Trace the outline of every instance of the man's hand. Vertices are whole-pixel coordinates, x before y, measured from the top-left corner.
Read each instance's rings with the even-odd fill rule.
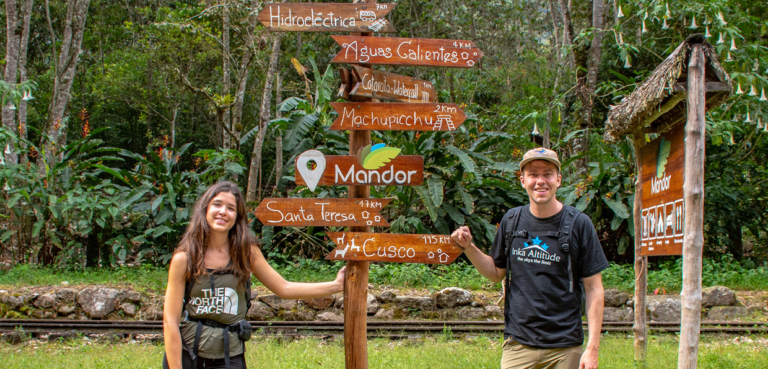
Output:
[[[465,249],[472,245],[472,237],[470,229],[466,226],[462,226],[451,234],[451,238],[461,247]]]
[[[581,357],[579,369],[598,369],[598,350],[592,349],[587,348],[584,352]]]

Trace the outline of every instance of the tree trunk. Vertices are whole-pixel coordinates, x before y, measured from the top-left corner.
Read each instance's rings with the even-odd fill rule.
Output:
[[[701,320],[702,282],[704,186],[705,134],[706,91],[705,86],[705,58],[700,43],[692,46],[688,68],[687,85],[688,98],[687,105],[687,122],[685,128],[685,159],[683,193],[684,204],[683,275],[681,329],[678,358],[678,369],[696,369]]]
[[[47,127],[46,131],[52,140],[45,150],[45,156],[49,163],[60,153],[60,149],[65,146],[67,138],[67,129],[64,120],[78,62],[89,4],[90,0],[73,0],[68,2],[61,48],[56,65],[51,101],[49,106]]]
[[[31,2],[21,4],[22,9],[19,9],[18,4],[15,0],[6,0],[6,36],[7,34],[4,78],[5,82],[12,86],[16,86],[18,76],[19,62],[22,34],[24,26],[24,5],[31,6]],[[16,133],[17,129],[15,120],[16,116],[16,103],[13,101],[8,101],[2,108],[2,124],[8,131]],[[8,154],[4,154],[4,159],[7,164],[18,164],[18,156],[13,150]]]
[[[240,148],[240,139],[244,126],[242,123],[242,113],[244,102],[244,97],[247,86],[247,82],[249,73],[249,66],[253,59],[255,44],[254,30],[256,29],[257,16],[255,11],[258,7],[258,1],[252,0],[251,5],[251,12],[249,16],[249,24],[246,30],[245,39],[245,46],[241,60],[240,67],[240,75],[233,108],[232,121],[232,132],[234,137],[231,138],[235,141],[232,146],[239,150]]]
[[[228,4],[228,0],[222,0],[223,10],[222,39],[223,50],[222,54],[223,64],[223,71],[222,82],[223,90],[222,95],[225,96],[229,94],[231,89],[230,72],[230,50],[230,20]],[[230,108],[226,107],[224,110],[221,123],[231,131],[233,127],[232,127],[230,115]],[[232,138],[222,128],[222,147],[225,149],[230,149]]]
[[[246,202],[251,203],[257,200],[257,187],[259,187],[259,179],[261,175],[261,170],[262,148],[270,116],[270,109],[273,85],[275,78],[281,45],[282,34],[277,32],[274,36],[273,46],[263,92],[260,114],[259,129],[254,145],[249,171],[248,185],[246,195]],[[260,198],[260,187],[258,195]]]
[[[640,133],[636,133],[634,139],[634,148],[636,172],[635,193],[633,211],[634,237],[634,260],[635,282],[634,315],[634,322],[633,329],[635,338],[634,343],[634,360],[641,365],[638,366],[644,369],[645,365],[647,346],[647,326],[646,305],[647,283],[647,257],[641,256],[642,238],[642,186],[641,182],[642,166],[640,155],[640,145],[644,139],[644,134]]]
[[[19,67],[19,83],[27,82],[28,78],[26,64],[27,66],[28,43],[30,32],[30,26],[33,0],[25,0],[22,7],[23,19],[22,34],[20,43],[18,69]],[[19,105],[18,112],[18,135],[20,139],[27,139],[27,101],[22,100]],[[26,155],[22,154],[18,159],[19,163],[24,164],[28,161]],[[22,153],[26,152],[26,144],[19,142]]]
[[[281,134],[276,134],[276,162],[275,166],[276,182],[275,181],[276,187],[279,187],[282,176],[283,164],[283,144],[282,140],[283,138]],[[276,118],[278,119],[282,117],[282,113],[279,107],[282,102],[282,96],[283,74],[278,71],[276,78],[277,78],[276,85]]]

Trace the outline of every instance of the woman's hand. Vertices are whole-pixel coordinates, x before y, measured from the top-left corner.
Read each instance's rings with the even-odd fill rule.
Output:
[[[346,272],[346,266],[344,266],[338,271],[337,276],[334,282],[338,287],[338,291],[336,292],[343,292]]]

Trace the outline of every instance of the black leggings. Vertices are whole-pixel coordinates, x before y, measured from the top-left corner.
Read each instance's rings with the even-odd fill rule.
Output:
[[[198,357],[197,368],[193,368],[193,361],[188,351],[182,348],[182,369],[198,369],[202,368],[209,369],[226,369],[225,363],[225,359],[210,359]],[[230,357],[230,369],[247,369],[244,354],[234,356]],[[163,363],[163,369],[169,369],[166,356],[164,354]]]

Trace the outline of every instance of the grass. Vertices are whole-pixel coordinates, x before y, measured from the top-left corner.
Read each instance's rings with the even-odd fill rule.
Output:
[[[0,354],[4,359],[4,368],[160,368],[163,352],[162,345],[146,343],[131,343],[107,344],[77,339],[68,342],[42,343],[28,342],[22,345],[11,345],[0,342]],[[471,339],[457,339],[444,335],[438,335],[419,340],[392,341],[384,339],[374,339],[368,342],[369,368],[399,369],[484,368],[498,368],[502,350],[498,337],[481,336]],[[246,351],[247,361],[250,368],[344,368],[344,353],[343,342],[327,342],[310,339],[285,342],[275,338],[257,337],[249,342]],[[702,336],[698,360],[698,368],[768,368],[768,339],[764,336],[736,337],[732,336]],[[632,339],[624,335],[612,335],[604,334],[601,341],[600,368],[634,368]],[[648,368],[676,368],[678,343],[675,335],[650,335],[648,349]],[[741,344],[733,343],[741,338]],[[746,338],[754,342],[744,342]]]
[[[164,291],[167,279],[167,267],[157,267],[146,264],[139,267],[98,268],[88,269],[60,269],[32,267],[25,265],[18,266],[6,271],[0,271],[0,287],[59,285],[66,280],[70,285],[85,284],[129,284],[138,290]],[[437,290],[447,287],[459,287],[472,290],[497,290],[501,286],[485,279],[469,264],[462,260],[449,265],[436,265],[388,263],[371,263],[369,283],[402,288],[420,288]],[[703,287],[722,285],[737,290],[768,290],[768,264],[758,265],[738,262],[728,255],[724,255],[719,260],[705,259],[703,266]],[[287,279],[293,281],[312,282],[332,280],[344,263],[304,259],[297,261],[273,265],[277,271]],[[682,266],[681,257],[652,267],[648,273],[648,291],[663,287],[668,294],[680,292],[682,279]],[[610,268],[602,272],[605,288],[615,288],[634,293],[634,271],[632,265],[611,264]]]

